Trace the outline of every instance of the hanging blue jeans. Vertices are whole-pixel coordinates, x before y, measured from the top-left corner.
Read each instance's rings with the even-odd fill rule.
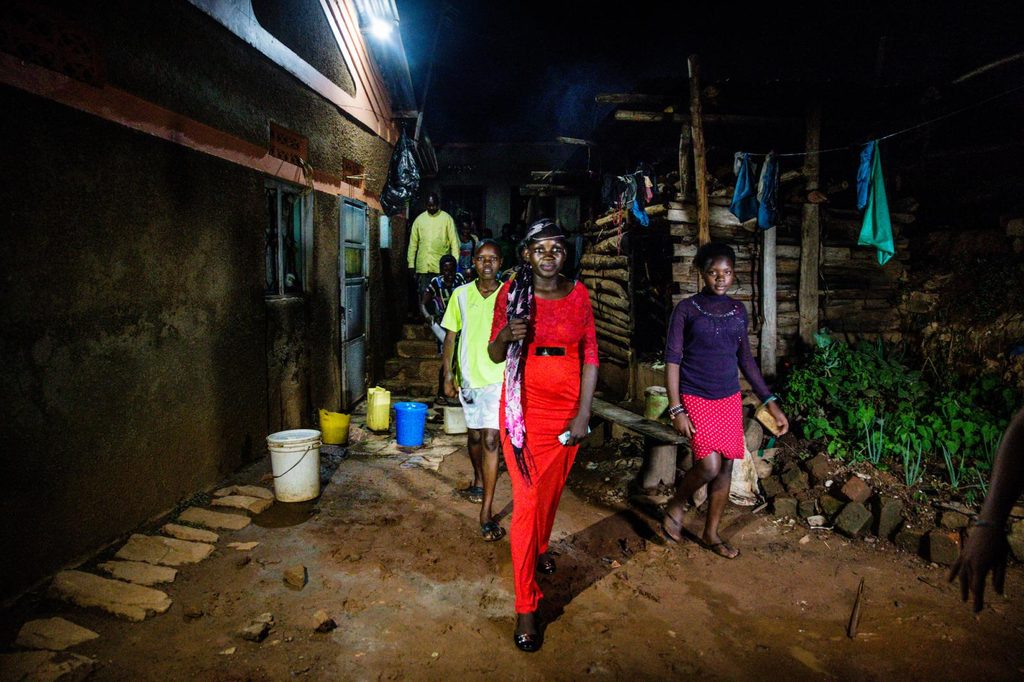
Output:
[[[779,221],[777,205],[777,195],[779,180],[778,160],[773,153],[769,153],[763,165],[758,186],[757,199],[759,203],[757,215],[759,229],[769,229],[777,225]]]

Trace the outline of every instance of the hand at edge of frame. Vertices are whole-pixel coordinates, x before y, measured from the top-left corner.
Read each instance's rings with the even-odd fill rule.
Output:
[[[1009,546],[1002,527],[975,526],[971,529],[960,555],[951,568],[948,579],[951,583],[959,576],[961,600],[967,603],[969,594],[974,594],[973,607],[974,614],[980,612],[984,605],[985,584],[988,573],[992,571],[992,586],[996,593],[1002,595],[1004,586]]]

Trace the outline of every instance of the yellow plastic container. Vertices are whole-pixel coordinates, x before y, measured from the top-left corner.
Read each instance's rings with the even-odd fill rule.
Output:
[[[346,445],[348,440],[350,419],[350,415],[346,414],[331,412],[325,409],[320,409],[319,413],[320,417],[320,429],[322,433],[322,440],[323,444],[336,445]]]
[[[391,408],[389,391],[380,387],[373,387],[368,390],[367,407],[367,425],[370,430],[377,431],[388,431],[390,427],[390,412]]]

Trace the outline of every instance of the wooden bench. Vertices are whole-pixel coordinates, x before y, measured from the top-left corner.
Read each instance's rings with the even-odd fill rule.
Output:
[[[646,489],[655,487],[660,483],[674,486],[677,466],[678,445],[688,443],[688,439],[678,433],[670,426],[647,419],[643,416],[598,398],[593,398],[592,415],[608,422],[617,424],[644,437],[646,454],[644,466],[639,475],[640,487]]]

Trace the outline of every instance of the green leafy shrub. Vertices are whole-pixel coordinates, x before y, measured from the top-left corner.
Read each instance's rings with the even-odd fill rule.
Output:
[[[877,343],[862,342],[853,346],[834,340],[824,331],[817,333],[815,350],[790,373],[785,388],[786,404],[801,423],[804,437],[824,441],[828,455],[847,460],[867,459],[880,468],[901,465],[905,481],[912,487],[928,469],[946,469],[943,477],[953,490],[978,487],[967,482],[983,477],[977,474],[990,471],[1000,437],[1013,411],[1019,404],[1020,396],[996,377],[985,376],[966,386],[957,386],[952,379],[929,383],[922,372],[909,368],[896,348]]]

